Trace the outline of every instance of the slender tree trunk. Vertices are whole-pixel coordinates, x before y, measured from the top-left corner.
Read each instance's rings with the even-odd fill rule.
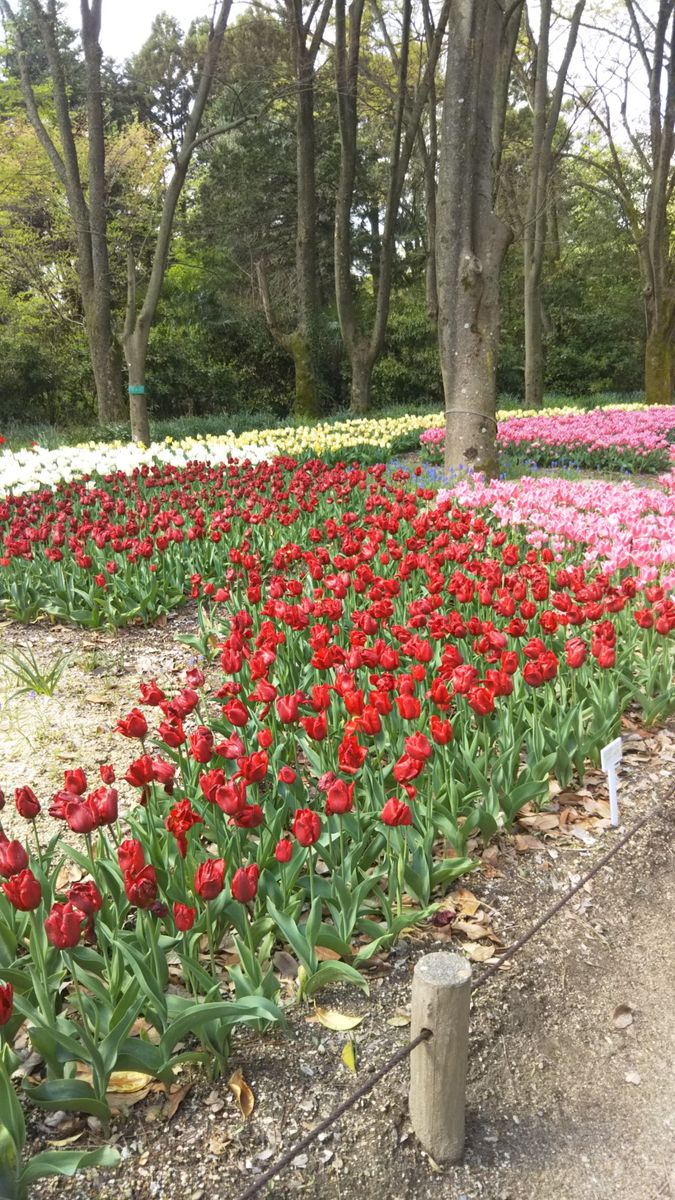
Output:
[[[145,394],[146,364],[149,330],[146,323],[138,320],[133,330],[125,340],[125,350],[128,372],[129,408],[132,440],[149,447],[151,439],[147,406]]]
[[[110,268],[107,231],[107,194],[105,136],[101,77],[102,51],[99,42],[101,18],[101,0],[83,0],[81,7],[81,31],[85,62],[87,111],[89,236],[91,249],[91,264],[93,280],[93,295],[89,306],[91,315],[87,322],[96,381],[99,413],[110,413],[108,419],[121,420],[125,414],[122,386],[122,352],[115,333],[112,309]]]
[[[319,299],[316,230],[315,124],[314,115],[314,62],[308,52],[301,29],[294,25],[292,31],[295,42],[296,70],[298,86],[296,122],[297,218],[296,254],[296,274],[298,294],[298,326],[290,340],[295,367],[295,415],[303,418],[319,416],[320,408],[319,356],[317,341]]]
[[[528,408],[542,407],[544,392],[545,355],[543,320],[543,282],[550,204],[549,185],[554,163],[553,144],[561,110],[565,84],[586,0],[578,0],[571,20],[565,49],[553,90],[549,92],[549,49],[552,14],[552,0],[539,0],[539,38],[535,53],[535,74],[530,101],[533,113],[533,136],[525,233],[524,302],[525,334],[525,403]]]
[[[543,301],[541,273],[536,270],[526,247],[524,273],[524,316],[525,352],[525,400],[526,408],[541,408],[543,404],[545,354],[544,350]]]

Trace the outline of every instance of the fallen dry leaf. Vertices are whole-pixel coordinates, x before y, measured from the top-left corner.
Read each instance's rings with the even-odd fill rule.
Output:
[[[315,946],[315,952],[316,956],[319,961],[341,961],[341,955],[328,947],[320,946]]]
[[[400,1027],[404,1027],[410,1024],[411,1020],[411,1016],[403,1012],[397,1012],[387,1019],[386,1023],[390,1026],[398,1028]]]
[[[143,1072],[127,1071],[113,1071],[109,1079],[107,1093],[117,1096],[123,1096],[132,1095],[148,1089],[154,1081],[154,1077]],[[79,1063],[76,1072],[78,1079],[91,1083],[93,1082],[92,1070]]]
[[[273,964],[276,971],[284,978],[294,979],[298,976],[299,965],[296,959],[286,951],[280,950],[273,955]]]
[[[461,887],[452,892],[448,899],[456,911],[459,915],[471,917],[475,915],[481,906],[480,900],[468,889]]]
[[[169,1121],[173,1118],[192,1088],[192,1081],[182,1086],[177,1087],[170,1092],[164,1114],[165,1119]]]
[[[336,1010],[324,1009],[318,1006],[314,1009],[314,1013],[306,1019],[311,1022],[317,1022],[328,1029],[337,1032],[344,1032],[354,1029],[361,1024],[364,1018],[363,1016],[342,1013]]]
[[[255,1103],[254,1095],[250,1088],[244,1079],[242,1071],[239,1069],[230,1076],[228,1082],[228,1086],[233,1093],[238,1103],[241,1112],[246,1119],[250,1117],[253,1111]]]
[[[630,1005],[622,1004],[615,1008],[612,1019],[615,1028],[620,1029],[628,1028],[633,1022],[633,1010]]]
[[[515,847],[517,852],[522,853],[533,851],[544,851],[544,844],[531,834],[516,834],[514,840]]]
[[[52,1147],[57,1148],[62,1148],[72,1144],[81,1139],[85,1131],[84,1128],[78,1132],[70,1136],[56,1140],[48,1140],[47,1144]]]
[[[480,944],[469,944],[463,947],[467,956],[474,961],[481,962],[486,962],[492,958],[496,953],[494,945],[487,946]]]
[[[342,1063],[344,1064],[351,1073],[356,1073],[356,1049],[354,1041],[351,1038],[345,1045],[342,1051],[341,1058]]]
[[[531,815],[519,816],[518,821],[521,825],[529,829],[533,829],[540,832],[551,832],[559,828],[559,815],[545,812],[540,812]]]

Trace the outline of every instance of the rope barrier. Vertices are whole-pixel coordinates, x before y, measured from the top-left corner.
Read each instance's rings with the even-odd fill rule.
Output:
[[[332,1112],[314,1127],[250,1184],[236,1200],[252,1200],[268,1182],[292,1163],[294,1159],[307,1148],[377,1085],[381,1080],[403,1061],[421,1044],[430,1040],[434,1036],[430,1030],[424,1028],[417,1037],[403,1047]],[[477,990],[496,974],[504,963],[509,960],[524,946],[555,916],[567,905],[570,901],[633,837],[641,829],[661,811],[661,806],[657,806],[636,822],[626,834],[583,876],[518,939],[497,959],[487,967],[474,981],[472,991]]]

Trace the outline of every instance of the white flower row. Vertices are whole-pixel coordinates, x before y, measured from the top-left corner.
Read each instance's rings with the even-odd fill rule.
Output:
[[[233,459],[245,458],[255,463],[270,459],[277,454],[276,446],[269,444],[238,446],[233,439],[186,440],[151,444],[146,448],[133,443],[93,443],[77,446],[64,446],[54,449],[35,447],[16,451],[6,450],[0,453],[0,497],[10,494],[22,494],[45,488],[52,489],[60,484],[92,475],[103,476],[120,471],[128,474],[144,465],[167,463],[182,468],[190,461],[200,460],[218,464]]]

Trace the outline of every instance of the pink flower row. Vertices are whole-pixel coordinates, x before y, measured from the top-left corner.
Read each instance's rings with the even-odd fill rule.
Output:
[[[669,450],[675,458],[675,448],[670,445],[666,435],[675,428],[675,406],[655,406],[632,410],[606,408],[554,416],[548,415],[519,417],[515,416],[499,423],[497,439],[501,445],[526,443],[531,446],[540,445],[570,448],[581,446],[592,449],[622,448],[645,454],[659,450]],[[443,441],[446,431],[442,428],[434,428],[425,431],[420,438],[421,445],[438,445]]]
[[[675,587],[675,472],[658,477],[661,488],[637,487],[629,482],[573,482],[561,479],[525,476],[519,480],[485,482],[480,476],[460,483],[451,491],[439,491],[439,502],[452,495],[464,505],[475,508],[487,505],[504,526],[528,526],[527,542],[534,547],[548,546],[559,559],[570,544],[584,546],[584,563],[599,562],[608,570],[637,567],[640,579],[645,582],[658,578],[669,588]]]

